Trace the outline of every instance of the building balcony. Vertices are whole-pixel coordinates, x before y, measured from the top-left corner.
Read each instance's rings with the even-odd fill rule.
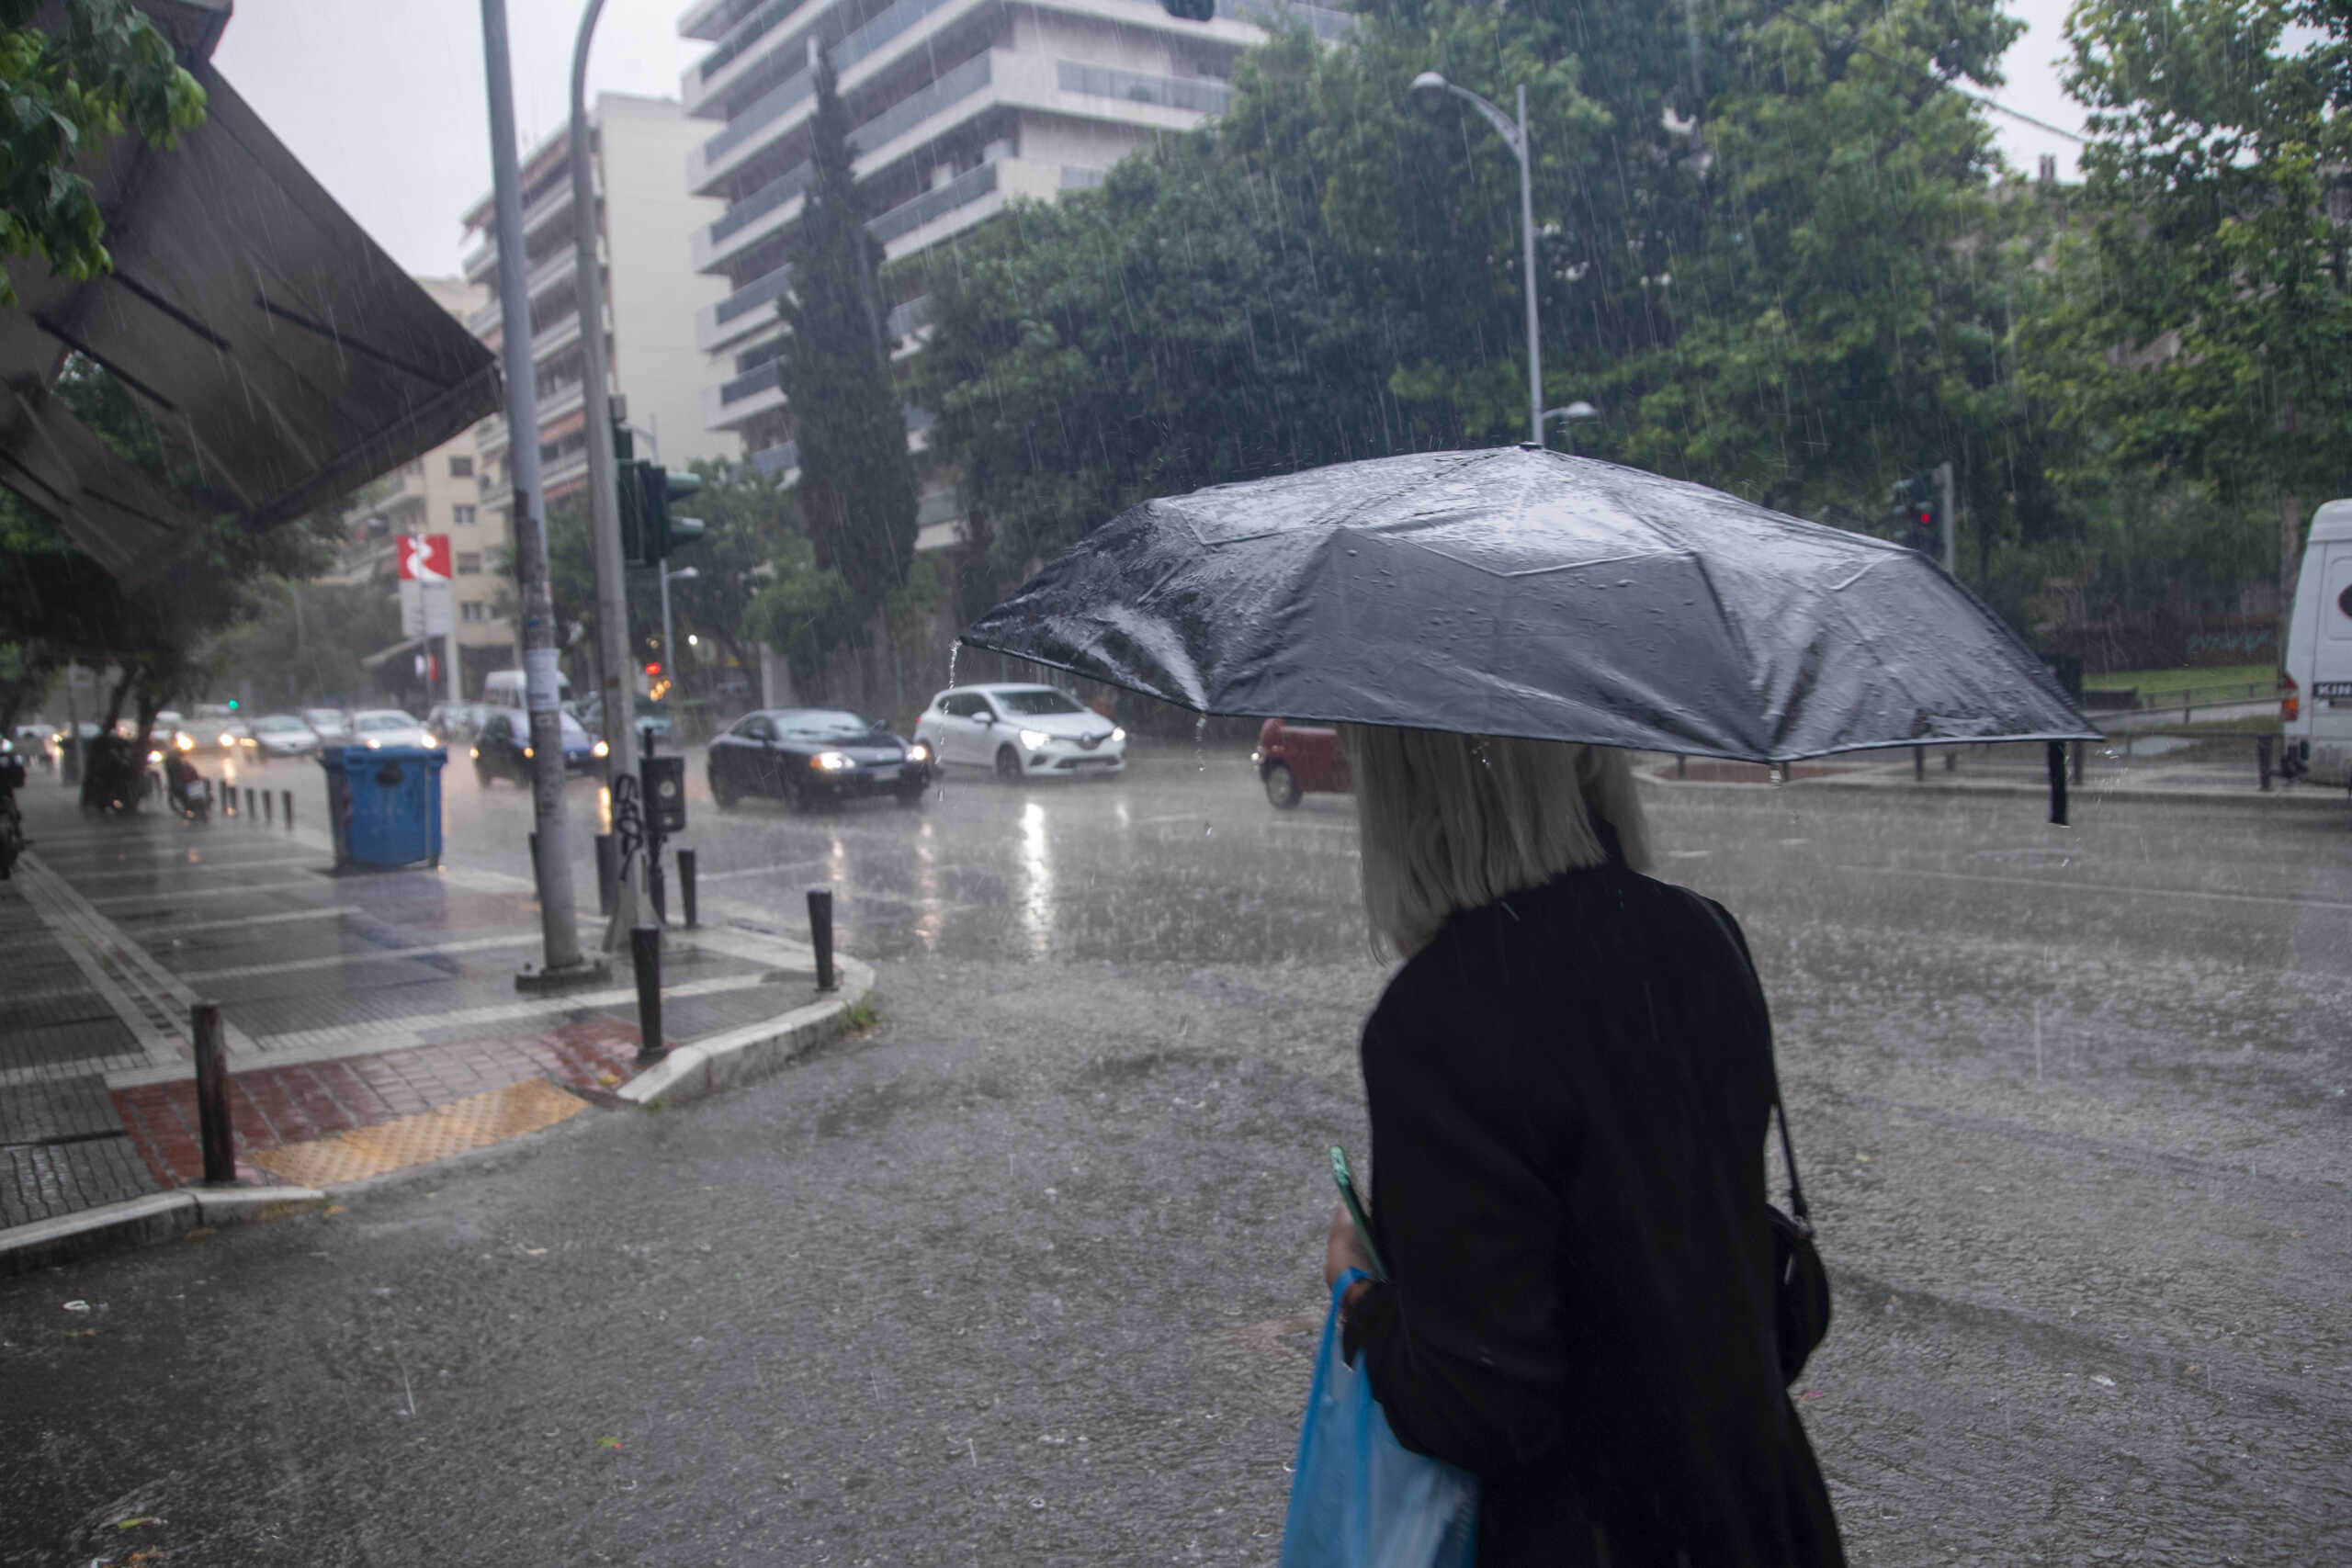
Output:
[[[706,352],[712,352],[773,326],[777,319],[773,305],[789,289],[791,268],[786,264],[748,283],[731,294],[696,312],[695,345]]]
[[[709,107],[773,54],[771,47],[779,28],[809,19],[809,14],[825,8],[816,0],[767,0],[739,8],[738,19],[722,30],[710,51],[682,74],[680,100],[688,117],[717,118],[720,112]]]
[[[567,177],[525,209],[522,220],[527,251],[550,226],[560,223],[569,229],[572,201],[571,183]],[[461,265],[466,280],[478,283],[492,283],[499,250],[494,235],[485,235],[482,243],[465,257]],[[599,166],[592,160],[592,188],[600,204],[605,192]]]
[[[526,296],[536,302],[556,285],[574,276],[577,269],[576,246],[565,243],[537,264],[526,276]],[[485,340],[503,326],[503,300],[495,295],[481,309],[467,318],[466,325],[476,337]],[[609,255],[600,241],[598,253],[600,267],[609,273]]]

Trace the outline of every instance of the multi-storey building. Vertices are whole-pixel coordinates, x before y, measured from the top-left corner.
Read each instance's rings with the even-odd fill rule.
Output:
[[[683,172],[707,129],[685,118],[675,101],[605,93],[591,106],[591,159],[603,287],[608,387],[626,397],[627,417],[639,433],[637,452],[677,468],[696,457],[737,457],[741,446],[732,432],[713,429],[700,412],[705,358],[693,339],[695,313],[725,294],[725,283],[695,271],[684,236],[718,215],[719,203],[688,192]],[[560,501],[585,484],[584,399],[568,130],[558,130],[523,158],[520,175],[544,493],[550,502]],[[503,342],[494,203],[486,194],[464,216],[465,229],[481,242],[464,259],[465,277],[488,291],[468,325],[493,348]],[[493,416],[474,431],[480,459],[475,501],[485,515],[511,508],[507,422]]]
[[[790,471],[796,460],[777,361],[783,332],[775,303],[788,286],[795,233],[808,180],[815,51],[828,52],[854,129],[855,168],[874,215],[869,227],[893,260],[923,250],[985,220],[1016,195],[1043,198],[1099,183],[1110,165],[1161,132],[1187,130],[1223,108],[1234,60],[1267,35],[1243,16],[1267,14],[1258,0],[1218,0],[1211,20],[1180,19],[1156,0],[696,0],[680,21],[681,33],[714,46],[683,78],[684,111],[702,123],[687,159],[687,187],[722,206],[692,231],[692,265],[721,286],[695,320],[695,342],[710,355],[705,414],[712,429],[740,434],[750,460],[770,472]],[[953,492],[935,481],[925,486],[922,547],[947,544],[958,536]],[[1340,12],[1301,5],[1294,12],[1324,37],[1335,37],[1352,20]],[[920,299],[898,301],[890,324],[903,335],[920,314]],[[909,411],[910,437],[920,446],[923,414]]]

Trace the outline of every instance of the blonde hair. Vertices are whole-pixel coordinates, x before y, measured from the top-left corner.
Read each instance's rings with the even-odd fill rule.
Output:
[[[1614,829],[1624,862],[1638,871],[1651,864],[1646,832],[1627,754],[1619,749],[1391,727],[1346,725],[1340,728],[1359,801],[1363,892],[1375,951],[1408,957],[1430,942],[1448,916],[1544,883],[1566,870],[1600,865],[1607,858],[1594,819]]]

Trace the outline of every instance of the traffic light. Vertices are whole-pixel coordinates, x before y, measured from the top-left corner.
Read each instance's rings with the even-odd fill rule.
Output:
[[[671,515],[671,505],[700,491],[702,480],[688,472],[673,473],[650,461],[631,460],[618,463],[617,499],[624,557],[630,565],[659,566],[676,547],[698,541],[706,526],[700,519]]]
[[[1941,557],[1943,535],[1939,483],[1932,472],[1903,478],[1893,486],[1893,501],[1899,530],[1895,540],[1934,559]]]

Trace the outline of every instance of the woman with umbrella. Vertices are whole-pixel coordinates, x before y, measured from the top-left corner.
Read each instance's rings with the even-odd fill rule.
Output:
[[[1343,1299],[1343,1340],[1400,1443],[1478,1477],[1478,1563],[1834,1565],[1844,1560],[1823,1479],[1782,1384],[1763,1168],[1755,1157],[1775,1100],[1770,1037],[1729,917],[1694,894],[1645,877],[1647,841],[1626,755],[1616,750],[1383,727],[1345,731],[1360,800],[1364,899],[1375,942],[1405,958],[1363,1032],[1363,1065],[1373,1132],[1374,1241],[1388,1277],[1357,1281]],[[1342,1208],[1327,1241],[1326,1283],[1373,1266]]]
[[[1339,1211],[1327,1241],[1327,1283],[1366,1273],[1339,1299],[1347,1363],[1359,1365],[1396,1440],[1477,1477],[1476,1562],[1804,1568],[1843,1562],[1822,1477],[1785,1390],[1826,1326],[1827,1300],[1781,1118],[1792,1213],[1770,1207],[1756,1151],[1779,1100],[1767,1013],[1742,935],[1719,906],[1642,874],[1649,859],[1626,749],[1765,761],[1928,741],[2047,741],[2054,821],[2065,820],[2061,741],[2096,736],[2038,659],[1962,587],[1913,550],[1775,513],[1703,487],[1529,447],[1374,459],[1142,503],[1107,524],[968,629],[962,640],[1214,714],[1320,719],[1342,725],[1359,796],[1365,906],[1376,941],[1404,959],[1363,1031],[1362,1052],[1375,1157],[1371,1250]],[[1304,1508],[1295,1489],[1291,1519],[1333,1520],[1353,1540],[1378,1506]],[[1284,1563],[1358,1559],[1285,1538]]]

